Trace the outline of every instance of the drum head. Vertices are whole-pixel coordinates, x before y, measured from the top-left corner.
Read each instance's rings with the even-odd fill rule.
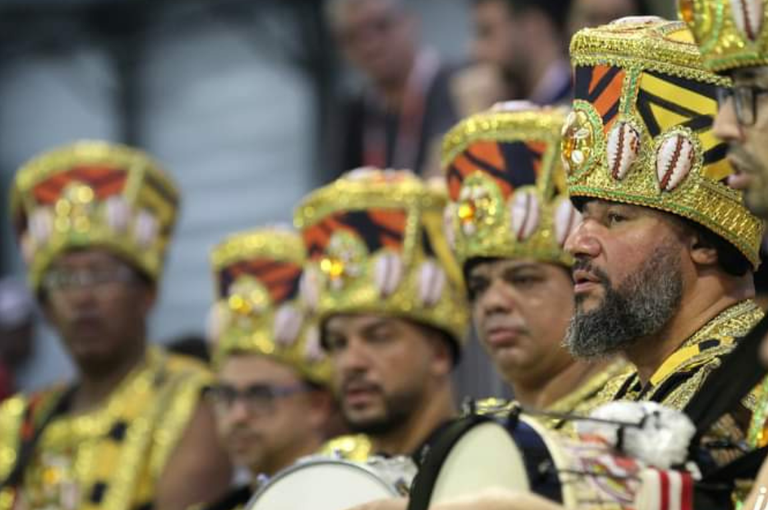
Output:
[[[397,491],[366,467],[348,462],[328,459],[308,461],[285,470],[276,476],[252,498],[247,507],[250,510],[305,510],[309,508],[316,510],[345,510],[351,507],[379,499],[398,497]]]
[[[438,440],[428,455],[416,479],[411,496],[409,510],[426,510],[430,505],[479,491],[484,488],[497,487],[526,491],[530,490],[526,468],[522,454],[507,430],[501,424],[490,418],[479,416],[472,416],[455,422]]]

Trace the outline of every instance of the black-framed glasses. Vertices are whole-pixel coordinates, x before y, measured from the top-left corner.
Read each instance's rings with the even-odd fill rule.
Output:
[[[45,276],[42,283],[44,288],[48,291],[68,291],[73,289],[86,288],[100,288],[114,283],[127,282],[132,281],[135,275],[133,270],[127,266],[122,264],[109,267],[91,268],[86,268],[74,270],[56,269],[50,270]]]
[[[255,384],[242,389],[238,389],[226,384],[217,384],[207,387],[205,392],[206,396],[213,404],[217,411],[223,413],[229,411],[237,401],[242,402],[248,412],[255,415],[265,414],[272,411],[277,400],[297,394],[311,391],[310,387],[304,384],[288,385],[277,385]]]
[[[764,88],[756,85],[737,85],[731,88],[727,87],[719,87],[717,90],[717,101],[721,107],[729,98],[733,98],[736,117],[739,124],[746,127],[753,126],[757,118],[758,98],[762,95],[768,94],[768,88]]]

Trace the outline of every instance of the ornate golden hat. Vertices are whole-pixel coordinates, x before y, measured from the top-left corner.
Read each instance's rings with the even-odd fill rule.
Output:
[[[717,110],[716,88],[730,84],[727,80],[705,70],[690,32],[684,24],[651,18],[625,18],[599,28],[580,30],[571,41],[571,57],[575,72],[575,100],[563,131],[563,157],[569,192],[573,199],[588,197],[645,206],[673,213],[703,225],[738,248],[756,268],[759,264],[759,247],[764,225],[743,204],[742,193],[729,187],[726,183],[733,170],[725,158],[727,146],[712,133],[712,122]]]
[[[563,191],[565,187],[560,155],[560,136],[567,112],[561,108],[539,107],[527,102],[511,102],[498,105],[491,110],[474,115],[459,123],[444,137],[442,165],[446,173],[450,202],[446,210],[446,220],[459,261],[463,264],[476,257],[528,258],[568,265],[573,261],[563,249],[565,239],[578,223],[580,216]]]
[[[763,0],[679,0],[678,5],[680,17],[688,24],[700,48],[705,67],[715,72],[722,72],[741,67],[768,66],[768,10]]]
[[[298,289],[305,258],[305,250],[301,237],[290,229],[266,228],[237,234],[228,238],[213,250],[211,256],[217,299],[214,310],[214,362],[218,365],[232,352],[249,352],[271,357],[295,369],[305,378],[316,383],[326,384],[330,377],[330,365],[320,346],[317,329],[309,320],[298,300]]]
[[[336,313],[384,313],[407,317],[443,330],[452,336],[458,346],[463,343],[468,323],[468,306],[465,300],[462,276],[443,231],[443,213],[447,201],[444,190],[429,186],[411,172],[362,168],[346,174],[334,182],[313,192],[300,203],[294,217],[296,227],[300,229],[310,258],[302,283],[302,295],[305,302],[316,311],[321,321]]]
[[[165,252],[174,227],[179,200],[179,195],[175,184],[146,153],[129,147],[96,141],[83,141],[51,150],[27,162],[17,173],[11,196],[11,212],[20,241],[23,256],[29,268],[29,278],[34,289],[39,289],[43,276],[54,259],[65,251],[79,247],[102,246],[122,256],[155,281],[161,275]]]

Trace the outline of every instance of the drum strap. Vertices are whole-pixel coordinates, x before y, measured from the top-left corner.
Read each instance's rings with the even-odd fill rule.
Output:
[[[694,449],[713,424],[736,405],[758,385],[768,372],[761,364],[759,353],[761,342],[768,332],[768,316],[765,317],[744,337],[736,345],[732,352],[724,357],[721,366],[711,374],[685,408],[684,411],[697,427],[697,433],[690,446]]]

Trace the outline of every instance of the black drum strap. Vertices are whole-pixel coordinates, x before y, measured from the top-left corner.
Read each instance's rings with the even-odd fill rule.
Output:
[[[424,456],[423,461],[412,485],[407,510],[428,510],[432,493],[442,466],[454,446],[463,436],[469,430],[478,424],[495,420],[491,417],[480,415],[471,415],[460,419],[456,420],[445,427],[438,438],[432,443]]]

